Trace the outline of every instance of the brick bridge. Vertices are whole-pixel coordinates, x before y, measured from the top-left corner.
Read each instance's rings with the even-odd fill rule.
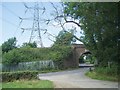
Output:
[[[80,63],[79,64],[79,59],[81,55],[90,53],[85,47],[83,44],[72,44],[73,52],[73,56],[72,54],[69,58],[69,60],[65,60],[64,65],[66,67],[78,67]]]

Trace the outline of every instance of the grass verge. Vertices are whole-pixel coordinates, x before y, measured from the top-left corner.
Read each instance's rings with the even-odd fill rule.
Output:
[[[54,88],[53,82],[46,80],[17,80],[13,82],[3,82],[2,84],[2,88]]]
[[[85,74],[85,75],[93,79],[104,80],[109,81],[113,81],[117,82],[118,80],[118,78],[114,76],[107,75],[103,74],[100,74],[94,71],[90,72],[90,71]]]

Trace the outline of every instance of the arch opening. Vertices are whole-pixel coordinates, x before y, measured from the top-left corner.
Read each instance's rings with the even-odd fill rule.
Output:
[[[93,66],[94,64],[94,59],[95,61],[94,57],[93,57],[91,52],[88,51],[83,53],[79,56],[79,66]]]

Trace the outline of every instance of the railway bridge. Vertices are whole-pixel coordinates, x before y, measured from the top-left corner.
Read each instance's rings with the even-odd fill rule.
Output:
[[[68,59],[64,61],[64,66],[67,67],[73,67],[86,66],[94,66],[90,64],[85,65],[87,64],[81,64],[79,59],[81,55],[91,54],[91,52],[85,48],[86,47],[82,44],[72,44],[73,53]]]

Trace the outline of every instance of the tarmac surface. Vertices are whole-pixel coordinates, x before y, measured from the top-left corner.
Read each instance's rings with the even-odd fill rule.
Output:
[[[44,80],[48,80],[53,81],[55,88],[118,88],[118,82],[105,81],[92,79],[86,76],[85,77],[85,73],[90,69],[88,68],[78,68],[80,69],[66,71],[56,72],[41,74],[38,75],[39,79]]]

